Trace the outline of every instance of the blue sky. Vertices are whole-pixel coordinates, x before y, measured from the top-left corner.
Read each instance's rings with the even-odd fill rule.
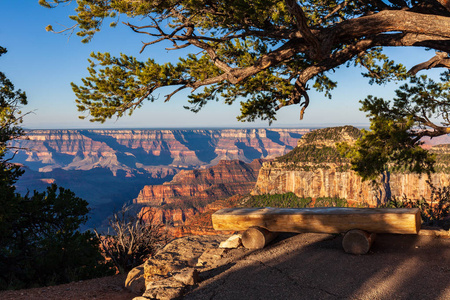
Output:
[[[169,103],[163,103],[163,93],[155,103],[147,103],[130,117],[112,120],[102,124],[79,119],[75,103],[75,97],[70,86],[71,82],[80,83],[82,77],[87,75],[87,59],[91,52],[110,52],[116,55],[123,53],[136,56],[139,60],[145,60],[149,57],[155,58],[158,62],[164,62],[180,56],[177,52],[167,51],[156,45],[139,54],[143,37],[122,25],[115,28],[104,27],[103,31],[97,34],[89,44],[81,44],[81,39],[75,35],[70,36],[46,32],[45,28],[49,23],[57,30],[61,28],[58,24],[69,26],[73,24],[68,16],[73,13],[74,5],[50,9],[40,7],[37,0],[0,0],[0,45],[8,49],[8,53],[0,57],[0,70],[13,81],[16,87],[26,91],[30,102],[22,111],[33,111],[25,119],[23,127],[38,129],[94,128],[152,128],[207,127],[268,127],[268,122],[241,123],[236,120],[240,108],[238,103],[230,106],[219,103],[210,103],[200,112],[195,114],[184,109],[187,93],[176,94]],[[299,107],[288,107],[280,110],[277,116],[278,121],[273,123],[273,127],[317,127],[348,124],[359,126],[367,125],[368,121],[364,114],[359,111],[359,100],[370,94],[388,98],[392,97],[395,84],[384,86],[371,86],[360,74],[362,70],[354,68],[342,68],[330,76],[338,82],[338,88],[334,90],[332,101],[318,93],[310,93],[311,103],[305,114],[304,120],[299,120]],[[387,49],[390,55],[399,59],[408,67],[428,59],[435,53],[418,49],[403,49]]]

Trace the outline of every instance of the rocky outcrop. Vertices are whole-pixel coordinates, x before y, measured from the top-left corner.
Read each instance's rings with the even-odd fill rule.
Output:
[[[344,126],[317,130],[305,135],[298,143],[297,147],[289,153],[273,161],[264,163],[260,171],[256,185],[252,191],[252,195],[269,194],[279,194],[292,192],[301,197],[334,197],[343,198],[350,202],[366,203],[370,205],[376,205],[382,203],[390,196],[401,197],[405,196],[410,199],[430,198],[431,191],[427,182],[428,176],[409,173],[389,173],[385,176],[380,175],[379,185],[375,186],[369,181],[364,182],[356,173],[350,170],[348,160],[340,155],[336,148],[336,143],[344,141],[352,143],[360,134],[358,129],[350,126]],[[431,182],[437,187],[449,186],[450,181],[450,173],[436,173],[431,175]],[[441,153],[437,160],[441,168],[447,154],[443,154],[448,147],[435,147],[435,153]]]
[[[371,250],[377,259],[366,257],[346,255],[342,249],[342,238],[327,234],[308,233],[296,234],[282,233],[279,237],[264,249],[256,251],[242,247],[238,242],[228,248],[219,248],[229,236],[225,235],[211,236],[191,236],[173,240],[142,266],[130,273],[127,282],[144,277],[146,281],[146,290],[142,297],[137,297],[133,300],[164,299],[173,299],[177,297],[188,299],[321,299],[327,298],[362,299],[378,298],[375,295],[391,295],[399,292],[398,286],[408,292],[404,299],[416,298],[425,299],[433,292],[433,299],[448,299],[448,272],[441,266],[447,266],[450,258],[447,252],[450,240],[424,236],[400,235],[385,235],[378,237],[377,246]],[[412,276],[417,279],[406,286],[401,284]],[[433,273],[425,278],[423,272]],[[384,284],[388,279],[395,284]],[[403,270],[402,274],[398,275],[398,270]],[[310,272],[317,269],[321,272]],[[423,281],[427,284],[416,284]],[[417,259],[418,255],[424,259]],[[357,285],[352,284],[357,280]]]
[[[206,213],[209,217],[211,212],[221,205],[214,201],[221,199],[226,199],[236,195],[244,195],[249,193],[255,184],[262,160],[256,160],[249,164],[239,161],[233,161],[221,161],[218,165],[205,169],[198,170],[182,171],[175,176],[172,181],[159,185],[145,186],[140,192],[138,198],[134,199],[134,204],[147,205],[140,210],[143,214],[150,211],[148,215],[152,217],[154,222],[160,222],[167,225],[172,235],[178,237],[190,234],[210,234],[214,233],[210,224],[196,224],[191,220],[197,220],[193,217]],[[222,203],[235,203],[234,199]]]
[[[170,225],[175,227],[183,225],[187,220],[191,220],[195,215],[200,214],[206,211],[206,207],[191,207],[180,209],[182,208],[173,208],[175,209],[160,207],[145,207],[141,209],[141,213],[145,214],[149,210],[153,222],[165,224]]]
[[[217,235],[213,236],[208,236],[186,237],[174,240],[168,244],[155,255],[149,259],[142,265],[130,271],[125,284],[126,288],[133,292],[144,292],[142,297],[137,297],[133,299],[175,299],[182,296],[188,290],[199,282],[199,272],[208,270],[217,265],[217,259],[214,260],[208,259],[205,253],[209,253],[213,250],[218,250],[223,253],[225,249],[217,249],[220,243],[227,239],[228,235]]]
[[[235,195],[231,197],[226,199],[217,200],[209,204],[204,207],[199,209],[199,213],[185,220],[184,224],[180,226],[172,227],[170,229],[171,234],[175,237],[179,237],[197,235],[214,235],[218,233],[213,228],[211,219],[211,215],[218,210],[225,208],[235,207],[239,205],[243,200],[246,196]],[[234,231],[224,231],[223,234],[232,234]]]
[[[196,203],[199,204],[229,197],[236,194],[248,194],[255,184],[262,160],[255,160],[249,164],[236,160],[230,161],[221,161],[215,166],[206,169],[182,171],[175,175],[172,181],[164,183],[163,185],[153,185],[145,186],[134,201],[137,204],[143,204],[153,206],[160,206],[166,204],[176,204],[184,208]]]
[[[211,219],[211,215],[218,210],[225,208],[235,207],[240,204],[245,196],[236,195],[225,199],[220,199],[201,207],[182,208],[171,209],[164,206],[154,207],[145,207],[141,208],[140,213],[147,222],[156,223],[161,223],[165,225],[165,229],[171,237],[177,238],[187,236],[200,235],[215,235],[218,233],[213,228]],[[231,234],[235,231],[224,231],[223,234]]]

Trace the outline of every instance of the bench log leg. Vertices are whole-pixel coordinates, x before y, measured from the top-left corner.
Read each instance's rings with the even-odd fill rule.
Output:
[[[278,233],[276,232],[272,232],[264,228],[259,227],[255,226],[256,227],[251,227],[246,230],[242,235],[242,243],[245,248],[250,249],[261,249],[263,248],[274,239],[277,237]]]
[[[342,243],[345,252],[358,255],[367,254],[375,239],[376,235],[375,233],[369,233],[365,231],[357,229],[355,229],[347,232],[344,237]]]

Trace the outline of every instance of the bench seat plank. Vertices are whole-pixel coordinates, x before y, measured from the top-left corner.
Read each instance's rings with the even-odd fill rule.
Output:
[[[418,208],[355,208],[327,207],[325,208],[232,208],[222,209],[216,212],[212,216],[213,226],[215,230],[233,230],[240,231],[255,226],[261,227],[274,232],[296,232],[301,233],[305,232],[318,233],[343,233],[353,229],[358,229],[376,233],[417,234],[420,229],[421,221],[420,212]]]

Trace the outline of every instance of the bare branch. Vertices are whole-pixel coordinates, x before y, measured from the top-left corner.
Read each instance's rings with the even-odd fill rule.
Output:
[[[165,96],[166,98],[164,102],[168,102],[170,100],[173,95],[184,89],[188,87],[187,85],[184,85],[180,87],[175,90],[171,93]]]
[[[429,60],[420,64],[417,65],[410,69],[408,72],[413,75],[417,74],[419,71],[427,69],[444,67],[449,68],[450,68],[450,59],[448,53],[444,52],[436,52],[436,55]]]
[[[129,270],[135,266],[140,264],[147,258],[168,241],[169,237],[163,229],[162,223],[155,223],[153,219],[153,211],[149,209],[144,210],[144,212],[138,213],[130,211],[130,207],[124,206],[121,211],[114,213],[113,217],[109,219],[109,225],[115,234],[103,236],[94,230],[101,243],[102,249],[105,253],[107,257],[111,258],[114,264],[121,272]]]

